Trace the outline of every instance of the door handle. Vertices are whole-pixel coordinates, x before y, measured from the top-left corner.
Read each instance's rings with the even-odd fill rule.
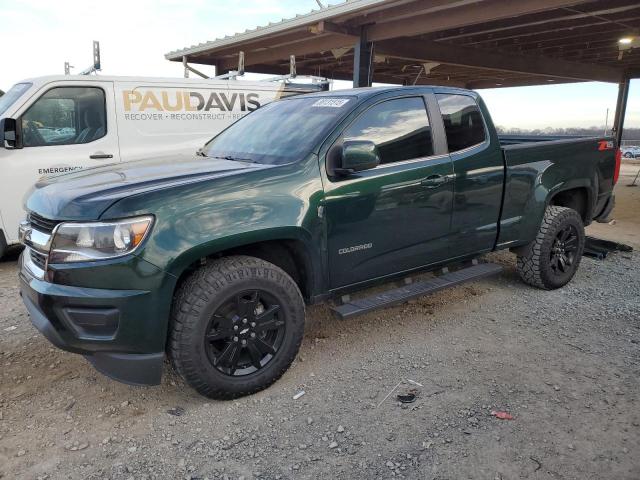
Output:
[[[451,179],[448,175],[431,175],[421,180],[420,184],[425,187],[430,188],[436,188],[444,184],[448,183]]]
[[[113,155],[111,154],[93,154],[88,157],[91,159],[109,159],[113,158]]]

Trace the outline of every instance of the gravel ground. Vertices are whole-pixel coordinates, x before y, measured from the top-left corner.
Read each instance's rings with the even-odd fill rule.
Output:
[[[561,290],[546,292],[527,287],[517,279],[513,257],[505,252],[487,256],[506,267],[502,275],[348,321],[335,320],[324,305],[308,308],[306,336],[297,361],[277,384],[258,394],[231,402],[210,401],[195,394],[168,370],[160,387],[139,388],[114,383],[93,370],[82,357],[56,350],[31,326],[18,295],[16,258],[0,261],[0,478],[83,479],[183,479],[396,478],[447,479],[640,479],[640,389],[639,378],[640,306],[640,253],[619,253],[599,262],[585,257],[574,282]],[[418,389],[417,401],[400,405],[395,394]],[[513,420],[501,420],[491,415],[492,409],[511,413]],[[303,389],[306,393],[295,401],[292,397]]]

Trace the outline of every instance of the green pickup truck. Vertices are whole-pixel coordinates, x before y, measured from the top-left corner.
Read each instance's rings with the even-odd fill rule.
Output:
[[[612,138],[530,139],[499,139],[482,99],[472,91],[440,87],[397,87],[360,89],[297,96],[265,105],[218,134],[191,158],[159,158],[80,171],[40,181],[26,197],[27,220],[19,227],[25,248],[21,258],[21,294],[35,326],[57,347],[84,355],[101,373],[130,384],[158,384],[166,355],[177,372],[203,396],[227,399],[257,392],[276,381],[293,362],[303,338],[306,304],[331,300],[337,314],[344,318],[497,272],[500,267],[476,260],[482,254],[508,248],[517,255],[517,270],[524,281],[542,289],[556,289],[570,281],[578,267],[584,245],[584,225],[606,219],[614,206],[613,188],[619,173],[620,154]],[[436,272],[372,296],[350,295],[365,286],[405,279],[417,272]]]

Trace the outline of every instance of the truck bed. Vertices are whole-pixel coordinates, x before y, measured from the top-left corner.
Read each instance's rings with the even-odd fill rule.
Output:
[[[500,223],[499,245],[508,245],[513,241],[523,238],[532,238],[539,227],[544,206],[545,199],[553,198],[556,191],[579,190],[585,194],[579,205],[574,206],[582,215],[586,225],[590,223],[603,209],[611,194],[614,184],[614,174],[616,167],[616,150],[614,138],[608,137],[572,137],[504,136],[500,138],[505,168],[505,177],[504,200]]]

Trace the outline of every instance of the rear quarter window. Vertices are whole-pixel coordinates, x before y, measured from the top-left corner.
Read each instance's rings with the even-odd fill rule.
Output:
[[[453,152],[460,151],[481,143],[485,141],[486,137],[486,131],[482,115],[476,101],[470,96],[454,94],[436,94],[444,124],[449,152]]]

